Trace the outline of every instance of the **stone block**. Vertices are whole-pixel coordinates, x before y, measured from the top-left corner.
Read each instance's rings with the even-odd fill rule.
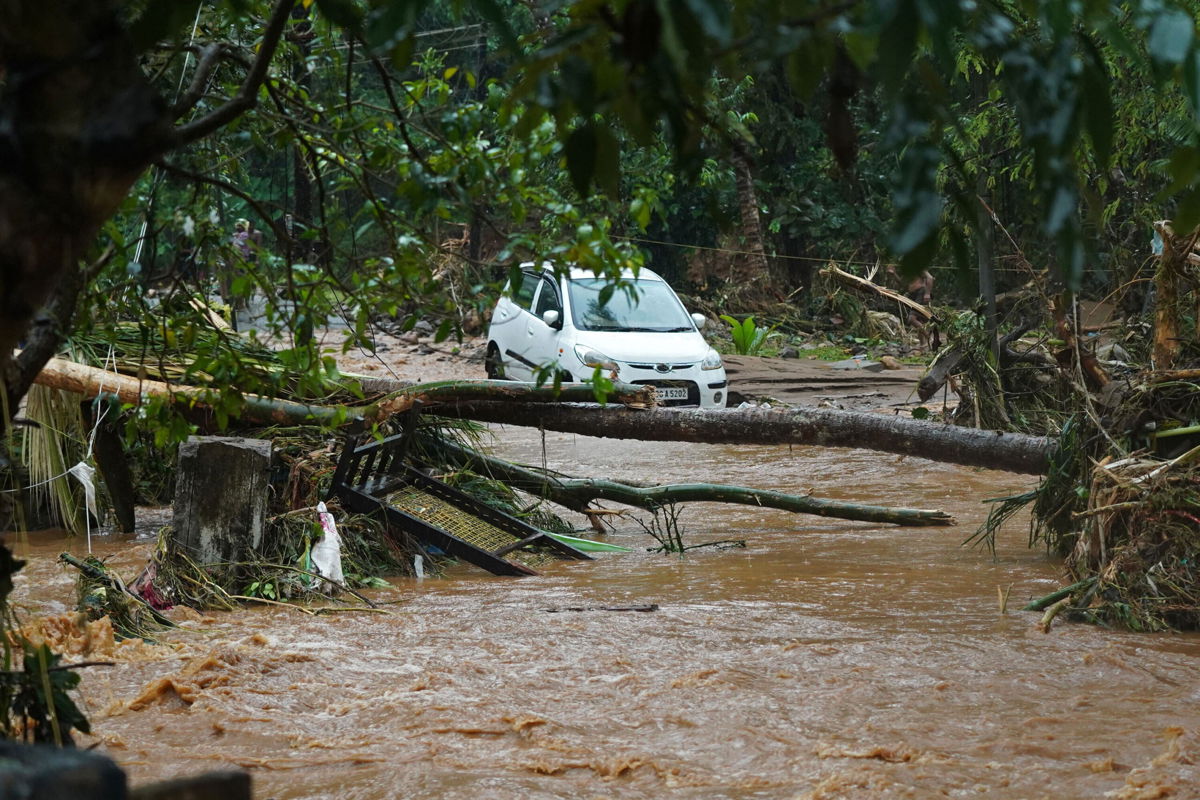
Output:
[[[267,440],[227,437],[192,437],[179,448],[177,481],[173,512],[173,543],[179,552],[185,553],[197,564],[203,566],[243,562],[251,552],[259,549],[262,541],[267,505],[272,444]],[[217,566],[214,576],[220,579],[223,570]]]
[[[0,740],[0,797],[9,800],[127,800],[127,777],[113,761],[97,753],[47,745],[30,745],[17,742]]]

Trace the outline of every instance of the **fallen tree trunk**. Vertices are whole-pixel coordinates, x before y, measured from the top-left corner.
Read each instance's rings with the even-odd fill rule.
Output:
[[[407,410],[420,400],[427,408],[438,404],[466,402],[481,399],[526,402],[586,402],[595,400],[591,385],[565,384],[558,389],[521,382],[479,380],[475,381],[446,381],[406,387],[371,404],[358,407],[309,404],[256,395],[243,395],[243,406],[236,416],[242,422],[269,425],[317,424],[334,427],[346,424],[373,424]],[[159,397],[190,406],[206,406],[219,391],[214,389],[180,385],[143,379],[56,358],[49,361],[35,379],[35,383],[93,398],[103,394],[115,396],[123,403],[139,406],[146,397]],[[654,402],[652,387],[615,384],[611,402],[651,406]]]
[[[912,526],[955,525],[954,517],[938,510],[897,508],[851,503],[739,486],[715,484],[676,484],[641,487],[617,481],[564,477],[521,466],[447,443],[447,452],[461,467],[482,468],[494,478],[514,487],[542,497],[581,513],[589,513],[591,503],[596,500],[605,500],[652,510],[677,502],[716,502],[751,505],[834,518]]]
[[[415,399],[426,401],[426,408],[442,415],[611,438],[669,441],[773,445],[784,444],[865,448],[972,466],[1032,474],[1044,474],[1057,441],[1051,438],[970,429],[881,414],[806,408],[705,411],[688,409],[577,405],[553,402],[591,399],[591,386],[566,384],[558,394],[552,388],[505,381],[452,381],[412,387],[365,407],[331,407],[246,395],[239,420],[257,424],[319,424],[331,426],[374,423],[410,407]],[[38,376],[37,383],[93,397],[103,393],[115,395],[123,402],[140,405],[145,395],[158,395],[191,405],[206,403],[212,390],[178,386],[126,376],[54,358]],[[635,405],[650,404],[649,387],[617,385],[617,401]],[[478,397],[499,397],[505,400],[482,400]]]
[[[1045,474],[1058,441],[1052,438],[966,428],[882,414],[809,408],[705,410],[666,408],[639,410],[566,405],[538,406],[491,402],[474,402],[439,408],[437,413],[488,422],[545,428],[549,430],[609,438],[691,442],[715,444],[800,445],[864,448],[977,467],[1031,474]]]

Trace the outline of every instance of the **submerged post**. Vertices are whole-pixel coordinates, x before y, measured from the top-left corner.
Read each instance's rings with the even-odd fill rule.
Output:
[[[261,545],[265,520],[272,445],[270,441],[242,438],[218,437],[191,437],[179,447],[172,541],[177,551],[188,556],[199,566],[226,565],[241,562]],[[219,581],[233,571],[217,566],[215,575]]]

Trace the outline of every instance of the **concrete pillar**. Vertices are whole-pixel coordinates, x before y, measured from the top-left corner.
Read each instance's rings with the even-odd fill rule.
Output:
[[[272,445],[269,440],[225,437],[192,437],[179,447],[177,481],[173,512],[173,543],[199,566],[244,561],[249,553],[261,547],[267,504],[268,484]],[[223,575],[218,569],[213,576],[220,581]]]

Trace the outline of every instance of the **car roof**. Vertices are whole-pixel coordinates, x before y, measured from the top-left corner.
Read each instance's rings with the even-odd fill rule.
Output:
[[[621,278],[629,280],[635,279],[653,281],[664,281],[658,274],[644,267],[639,269],[636,275],[629,269],[622,269]],[[571,266],[566,273],[570,280],[593,278],[597,277],[593,271],[575,266]],[[544,261],[540,264],[542,272],[553,273],[555,266],[552,262]],[[520,267],[529,270],[534,270],[539,266],[533,262],[523,262]]]

